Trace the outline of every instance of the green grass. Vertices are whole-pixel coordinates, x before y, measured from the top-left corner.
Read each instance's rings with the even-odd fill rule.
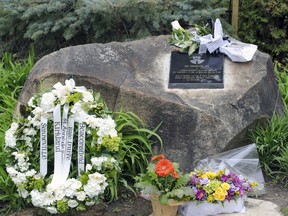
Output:
[[[277,79],[279,88],[282,98],[285,109],[287,110],[288,102],[288,64],[284,65],[280,64],[279,62],[275,62],[274,66],[274,70],[277,76]],[[288,62],[288,59],[287,60]]]
[[[34,65],[34,55],[33,50],[28,56],[27,60],[18,61],[13,59],[12,55],[8,53],[3,54],[2,62],[1,60],[0,65],[0,126],[1,124],[0,131],[0,202],[4,202],[7,203],[6,207],[0,209],[0,213],[1,215],[5,214],[13,209],[16,210],[22,208],[24,205],[24,201],[19,197],[16,186],[14,184],[8,176],[5,170],[5,166],[7,157],[4,147],[5,132],[9,127],[11,123],[13,118],[13,114],[17,100],[23,86],[28,73]]]
[[[281,211],[281,212],[283,215],[284,216],[288,216],[288,208],[283,208]]]
[[[280,115],[274,114],[270,120],[267,120],[266,124],[258,125],[258,127],[251,131],[250,136],[251,140],[256,143],[257,147],[260,157],[260,162],[263,170],[266,175],[270,177],[276,182],[284,184],[284,186],[288,187],[288,65],[284,66],[275,61],[275,72],[277,76],[278,85],[281,93],[284,107],[284,114]]]

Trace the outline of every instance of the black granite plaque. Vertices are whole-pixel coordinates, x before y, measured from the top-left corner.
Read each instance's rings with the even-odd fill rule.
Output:
[[[224,59],[224,55],[220,53],[216,54],[194,54],[189,57],[187,53],[181,53],[177,51],[172,51],[171,54],[170,72],[168,88],[218,88],[224,88],[224,80],[223,71]]]

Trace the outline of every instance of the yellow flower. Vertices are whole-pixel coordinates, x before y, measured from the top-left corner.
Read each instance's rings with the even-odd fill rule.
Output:
[[[230,185],[227,183],[222,183],[221,186],[225,191],[226,189],[226,191],[230,189]]]
[[[208,178],[208,177],[206,173],[202,175],[201,174],[201,178]]]
[[[213,195],[215,200],[220,201],[224,201],[225,199],[225,195],[224,194],[220,194],[215,192]]]
[[[213,172],[206,172],[200,176],[202,177],[200,178],[206,178],[210,179],[210,180],[215,178],[216,176],[217,178],[217,173]]]
[[[214,200],[214,199],[212,195],[208,195],[207,200],[209,202],[213,202]]]
[[[216,177],[217,177],[217,173],[213,172],[206,172],[206,174],[210,180]]]
[[[221,187],[218,187],[213,195],[215,200],[222,201],[224,201],[227,194],[228,194],[226,190]]]
[[[256,182],[250,182],[251,186],[254,187],[260,185]]]
[[[219,196],[219,200],[222,201],[226,200],[225,199],[225,195],[224,194],[220,194]]]
[[[217,174],[219,175],[223,175],[225,173],[224,170],[219,170]]]
[[[222,194],[225,190],[223,188],[219,187],[218,187],[215,192],[217,194]]]

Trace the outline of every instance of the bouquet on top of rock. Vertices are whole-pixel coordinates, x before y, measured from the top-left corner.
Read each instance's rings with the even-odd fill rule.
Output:
[[[151,162],[149,164],[147,168],[147,172],[144,174],[140,174],[135,178],[136,182],[135,186],[141,189],[143,194],[148,194],[151,196],[155,196],[159,197],[159,201],[163,204],[169,204],[172,200],[177,201],[188,201],[194,198],[194,192],[192,188],[187,185],[190,179],[189,174],[183,174],[179,169],[179,164],[178,164],[167,159],[165,157],[162,153],[151,158]]]
[[[208,24],[204,26],[196,25],[194,24],[195,27],[187,30],[182,27],[177,20],[176,20],[171,23],[172,27],[172,34],[169,40],[170,43],[180,48],[180,52],[188,52],[189,57],[198,50],[198,54],[208,53],[210,54],[219,52],[224,54],[228,56],[231,61],[236,62],[244,62],[251,61],[257,49],[256,45],[244,43],[236,40],[228,36],[224,35],[222,25],[220,19],[216,19],[215,23],[211,18],[210,23],[210,29]]]

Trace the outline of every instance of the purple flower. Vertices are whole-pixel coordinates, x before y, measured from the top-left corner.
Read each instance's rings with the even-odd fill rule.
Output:
[[[241,186],[242,183],[240,179],[237,175],[234,174],[233,179],[233,184],[236,186]]]
[[[220,177],[220,180],[223,182],[227,182],[229,180],[229,176],[223,175]]]
[[[240,187],[237,187],[233,184],[231,184],[230,187],[229,191],[234,192],[240,189],[238,188]]]
[[[202,178],[204,179],[200,179],[199,183],[202,185],[205,185],[209,183],[209,179],[207,178]]]
[[[196,193],[195,194],[196,199],[202,201],[200,200],[205,200],[205,196],[206,196],[205,190],[201,189],[198,189]]]
[[[228,195],[226,195],[225,200],[229,201],[233,200],[232,194],[231,196],[228,192]]]
[[[241,186],[239,189],[239,193],[240,197],[244,197],[243,196],[245,193],[245,189]]]
[[[244,189],[247,191],[251,191],[252,189],[252,187],[249,182],[245,182],[242,184]]]
[[[190,182],[188,183],[191,185],[196,185],[199,181],[199,180],[196,175],[193,175],[191,178]]]

